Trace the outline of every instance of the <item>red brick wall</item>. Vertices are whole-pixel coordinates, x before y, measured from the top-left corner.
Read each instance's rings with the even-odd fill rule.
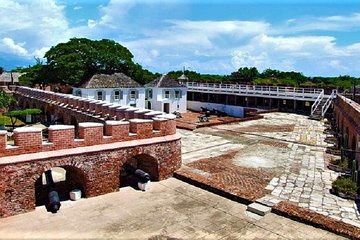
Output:
[[[114,148],[113,144],[108,149],[106,144],[102,145],[98,148],[91,147],[89,151],[84,151],[80,148],[74,149],[75,152],[69,152],[62,150],[63,152],[54,151],[43,154],[39,153],[29,156],[25,162],[11,163],[5,164],[5,160],[10,158],[14,161],[21,156],[15,157],[0,158],[0,217],[5,217],[34,210],[35,206],[35,182],[41,175],[45,171],[57,166],[70,166],[79,170],[83,174],[79,174],[84,180],[83,187],[85,197],[91,197],[111,192],[118,191],[120,185],[119,178],[121,166],[131,158],[140,155],[139,166],[145,169],[150,169],[152,177],[156,180],[161,180],[170,177],[181,165],[181,144],[178,136],[168,141],[152,139],[139,140],[134,146],[121,147],[121,142],[118,147]],[[76,180],[76,176],[71,177],[78,182],[82,180]],[[153,167],[154,161],[157,166]]]
[[[340,95],[338,95],[335,102],[334,107],[336,118],[337,123],[339,127],[341,133],[345,134],[346,133],[348,134],[349,144],[348,148],[350,149],[353,147],[353,143],[355,140],[355,149],[351,149],[357,151],[356,158],[360,164],[360,148],[359,144],[360,136],[360,105],[353,101]]]

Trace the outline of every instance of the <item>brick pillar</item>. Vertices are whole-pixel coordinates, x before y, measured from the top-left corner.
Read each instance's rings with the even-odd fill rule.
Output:
[[[55,148],[58,149],[62,149],[66,148],[71,147],[74,145],[74,128],[76,128],[72,125],[50,125],[48,129],[48,140],[53,143]]]
[[[106,121],[105,130],[105,134],[108,136],[112,136],[113,139],[118,141],[125,140],[129,138],[129,124],[131,124],[127,121]]]
[[[84,144],[87,145],[92,145],[101,144],[103,141],[103,125],[102,123],[86,122],[82,122],[84,123],[79,123],[79,137],[82,139],[84,139]]]
[[[141,109],[143,110],[138,110],[134,112],[134,118],[144,119],[144,115],[152,110],[146,109]]]
[[[29,151],[30,152],[37,152],[42,146],[42,130],[41,128],[29,127],[23,127],[19,128],[15,128],[13,132],[14,144],[20,148],[20,149],[24,149]]]
[[[124,106],[120,107],[115,109],[116,115],[116,119],[119,120],[124,119],[125,117],[125,110],[129,108],[130,107]]]
[[[125,110],[125,118],[126,120],[131,119],[135,118],[134,117],[135,110],[136,111],[140,110],[137,108],[133,108],[131,107]]]
[[[4,152],[5,149],[7,144],[7,131],[5,130],[0,130],[0,155],[3,151]]]
[[[153,120],[143,119],[131,119],[129,120],[130,124],[130,133],[134,133],[137,134],[137,139],[150,138],[152,137],[153,133]]]
[[[144,119],[153,119],[155,117],[163,114],[163,112],[157,111],[151,111],[149,112],[144,114]]]

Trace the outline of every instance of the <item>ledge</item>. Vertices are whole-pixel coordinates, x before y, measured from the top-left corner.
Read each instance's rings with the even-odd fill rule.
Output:
[[[160,137],[156,137],[148,139],[143,139],[137,140],[139,139],[129,141],[112,143],[106,144],[95,145],[83,147],[74,148],[43,152],[26,154],[18,155],[14,156],[2,157],[0,159],[0,166],[3,165],[13,164],[17,163],[30,162],[41,160],[45,160],[50,158],[54,158],[70,156],[81,154],[88,154],[105,151],[109,151],[117,149],[127,148],[155,144],[170,142],[180,140],[181,136],[180,134],[176,133],[177,134]]]

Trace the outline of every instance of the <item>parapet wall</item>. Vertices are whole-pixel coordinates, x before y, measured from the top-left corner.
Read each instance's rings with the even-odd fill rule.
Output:
[[[75,127],[71,125],[53,125],[48,128],[48,138],[44,140],[41,128],[27,127],[16,128],[13,133],[14,145],[7,144],[7,131],[0,131],[0,157],[24,154],[29,153],[40,152],[79,147],[87,146],[142,139],[172,135],[176,133],[176,124],[174,119],[161,118],[159,117],[152,119],[131,119],[128,121],[106,121],[105,125],[101,123],[87,122],[79,123],[79,138],[75,138]]]
[[[71,95],[58,93],[25,87],[17,87],[16,91],[15,93],[22,96],[39,101],[45,102],[50,105],[56,106],[63,109],[70,109],[77,113],[81,113],[88,116],[92,116],[101,117],[96,119],[97,123],[100,118],[106,119],[119,120],[126,119],[126,120],[135,118],[146,119],[151,119],[156,116],[163,115],[163,112],[155,111],[147,109],[141,109],[129,106],[121,106],[114,103],[110,103],[98,100],[85,98]]]

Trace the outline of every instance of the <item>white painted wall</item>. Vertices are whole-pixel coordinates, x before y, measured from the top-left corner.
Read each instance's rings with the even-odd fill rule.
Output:
[[[191,101],[187,101],[187,109],[195,111],[201,111],[201,107],[207,108],[211,110],[214,109],[225,112],[226,113],[231,116],[238,117],[244,117],[244,108],[240,106],[227,105],[223,104],[209,103],[205,102]]]
[[[76,95],[77,91],[81,89],[81,96],[85,98],[92,99],[96,99],[97,91],[103,91],[105,97],[104,101],[111,103],[116,103],[123,106],[129,106],[135,102],[137,108],[148,108],[145,99],[145,88],[113,88],[95,89],[73,88],[73,95]],[[151,109],[157,111],[164,111],[164,103],[169,103],[169,112],[179,111],[180,113],[186,112],[187,102],[187,87],[181,88],[149,88],[153,90],[152,99],[147,100],[151,102]],[[114,90],[118,90],[122,91],[122,99],[119,101],[114,101],[113,96]],[[138,98],[135,100],[131,100],[129,97],[131,90],[136,90],[138,93]],[[175,90],[181,90],[181,96],[179,99],[175,99]],[[164,98],[163,93],[164,90],[169,90],[170,94],[169,98]]]
[[[136,107],[141,108],[145,108],[145,89],[143,88],[115,88],[91,89],[77,88],[73,88],[73,93],[71,94],[76,95],[77,91],[81,89],[81,97],[87,98],[90,99],[96,99],[96,95],[99,90],[103,91],[105,97],[104,101],[111,103],[115,103],[119,104],[123,106],[128,106],[132,104],[136,104]],[[114,90],[118,90],[122,91],[122,97],[123,98],[118,101],[114,101],[113,94]],[[133,89],[137,91],[137,98],[135,99],[130,99],[130,93]]]
[[[164,103],[168,103],[169,105],[169,112],[171,113],[175,111],[182,112],[180,113],[186,112],[187,89],[188,88],[151,88],[153,91],[153,97],[151,100],[152,105],[152,109],[158,111],[164,111]],[[180,90],[181,92],[181,96],[179,99],[175,99],[175,90]],[[170,94],[169,98],[164,98],[164,94],[163,94],[165,90],[169,90]]]

